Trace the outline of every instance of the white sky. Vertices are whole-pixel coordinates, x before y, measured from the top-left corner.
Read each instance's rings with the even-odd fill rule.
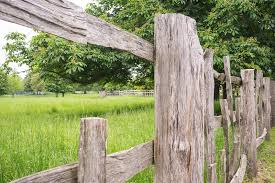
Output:
[[[32,29],[28,28],[15,24],[0,20],[0,65],[2,64],[5,59],[5,53],[3,49],[2,49],[3,47],[6,43],[5,39],[4,39],[7,34],[11,32],[18,32],[23,33],[27,35],[27,39],[30,40],[33,35],[34,37],[35,33]],[[74,3],[83,8],[85,8],[88,3],[93,2],[96,0],[68,0]],[[20,67],[16,65],[12,65],[12,66],[17,72],[21,72],[27,69],[27,67],[25,66]],[[25,77],[25,73],[20,73],[21,77]]]

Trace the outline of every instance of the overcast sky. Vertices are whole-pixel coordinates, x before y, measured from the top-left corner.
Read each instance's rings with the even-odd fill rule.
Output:
[[[8,33],[13,32],[18,32],[23,33],[27,35],[27,39],[30,40],[32,36],[36,35],[35,34],[35,32],[31,29],[18,25],[0,20],[0,65],[2,64],[5,59],[5,53],[2,48],[5,44],[6,43],[4,38]],[[96,0],[68,0],[82,7],[83,8],[85,8],[86,4],[91,3],[89,2],[93,2]],[[27,69],[25,68],[27,67],[19,67],[15,65],[13,65],[13,67],[16,71],[21,72]],[[23,77],[26,75],[23,73],[19,74]]]

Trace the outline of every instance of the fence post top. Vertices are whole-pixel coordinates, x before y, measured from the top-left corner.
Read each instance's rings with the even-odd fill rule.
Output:
[[[81,118],[81,121],[90,122],[100,121],[101,122],[106,122],[107,120],[103,118],[97,117],[89,117],[85,118]]]

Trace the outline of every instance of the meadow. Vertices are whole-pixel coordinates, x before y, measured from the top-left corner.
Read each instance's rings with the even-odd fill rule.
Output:
[[[53,96],[18,96],[14,98],[10,97],[0,97],[0,183],[5,183],[15,179],[57,166],[77,161],[79,135],[80,119],[84,117],[102,117],[108,120],[108,140],[107,148],[109,153],[120,151],[151,140],[154,136],[154,101],[153,97],[111,97],[101,98],[96,95],[68,95],[64,98],[56,98]],[[134,183],[149,183],[153,182],[153,168],[150,167],[127,182]],[[217,152],[221,150],[223,146],[223,134],[221,129],[216,130],[216,140]],[[217,101],[214,106],[217,115],[220,110]],[[218,152],[217,155],[217,162],[219,167],[220,157]],[[220,174],[218,167],[218,175]]]

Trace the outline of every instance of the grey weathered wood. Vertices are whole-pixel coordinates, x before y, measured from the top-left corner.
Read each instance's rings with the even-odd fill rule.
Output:
[[[267,130],[266,140],[270,140],[270,136],[271,120],[271,110],[270,89],[270,78],[266,77],[264,77],[263,80],[264,89],[263,94],[263,103],[264,109],[263,107],[264,122],[264,126]]]
[[[220,161],[221,163],[220,167],[221,165],[220,169],[221,175],[223,179],[223,181],[221,182],[226,183],[227,179],[226,176],[227,178],[226,171],[226,165],[227,167],[226,162],[227,162],[226,155],[226,151],[227,150],[223,149],[221,151]]]
[[[224,82],[226,77],[224,73],[220,73],[214,70],[214,78],[222,82]],[[241,85],[241,79],[240,77],[232,76],[231,75],[231,80],[232,84],[239,85]]]
[[[240,166],[233,178],[230,182],[231,183],[242,183],[244,179],[245,174],[247,166],[247,156],[244,154],[243,153],[241,160]]]
[[[271,123],[274,128],[275,126],[275,81],[273,80],[272,79],[270,83],[271,97],[271,121],[272,121]]]
[[[147,143],[139,145],[135,147],[128,150],[117,153],[111,154],[113,155],[108,155],[107,160],[107,183],[123,183],[125,182],[138,173],[148,167],[148,166],[153,164],[153,141]]]
[[[236,110],[236,122],[232,124],[234,133],[233,134],[233,148],[231,156],[230,165],[229,176],[229,180],[232,180],[233,177],[237,170],[238,170],[241,153],[241,142],[240,135],[241,131],[240,127],[241,123],[241,100],[240,98],[236,98],[235,102]]]
[[[228,129],[230,120],[230,113],[228,107],[227,99],[221,99],[220,102],[221,109],[222,115],[222,124],[223,128],[224,142],[224,147],[226,159],[225,165],[225,180],[224,182],[228,183],[229,181],[229,160],[230,162],[229,155],[229,133]]]
[[[256,77],[256,88],[255,92],[256,104],[256,111],[255,116],[257,131],[258,135],[261,135],[263,132],[264,127],[263,110],[263,89],[264,91],[263,84],[263,72],[261,70],[257,70]]]
[[[164,14],[156,17],[155,22],[155,45],[156,49],[155,74],[155,106],[156,136],[154,149],[155,159],[155,183],[177,183],[188,182],[199,183],[203,182],[204,146],[204,123],[205,107],[204,84],[204,66],[203,51],[198,38],[196,30],[195,20],[180,14]]]
[[[87,43],[95,44],[97,45],[114,48],[130,52],[142,58],[152,61],[153,59],[153,46],[148,42],[140,38],[135,35],[122,30],[119,28],[95,17],[87,14],[81,8],[66,0],[34,0],[36,1],[30,0],[0,0],[0,19],[32,28],[59,36],[66,39],[86,44]]]
[[[80,133],[80,140],[78,156],[79,160],[78,175],[78,183],[106,183],[106,149],[107,127],[107,120],[100,118],[81,118]]]
[[[216,169],[215,142],[215,138],[214,129],[212,124],[214,121],[214,86],[213,65],[213,50],[207,49],[204,54],[205,66],[205,87],[206,103],[205,126],[204,124],[205,130],[205,148],[207,172],[207,182],[210,183],[216,183],[217,181]]]
[[[222,115],[218,115],[220,116],[214,116],[214,120],[212,124],[212,127],[216,129],[217,128],[221,128],[222,126]],[[235,122],[236,120],[236,111],[234,111],[234,117],[233,118]],[[232,123],[227,124],[230,126],[231,124]]]
[[[141,171],[147,167],[153,164],[153,141],[143,144],[141,144],[131,149],[112,154],[108,155],[106,161],[106,172],[107,176],[106,183],[120,183],[125,182],[133,176]],[[52,169],[41,172],[13,181],[12,183],[58,183],[62,182],[75,183],[77,182],[78,162],[73,164],[65,165]]]
[[[267,130],[268,129],[264,128],[263,133],[261,136],[256,139],[256,147],[258,148],[264,141],[267,134]]]
[[[230,114],[230,121],[233,122],[234,122],[233,115],[234,117],[233,100],[233,93],[232,88],[231,75],[230,71],[231,73],[230,60],[229,56],[225,56],[224,59],[224,66],[225,80],[226,88],[226,92],[228,107]]]
[[[77,170],[78,164],[76,163],[72,164],[65,165],[51,169],[45,171],[39,172],[29,176],[21,178],[17,180],[12,181],[11,183],[58,183],[62,182],[67,183],[77,183]]]
[[[256,148],[256,133],[255,112],[255,107],[254,88],[255,84],[254,83],[254,70],[252,69],[247,69],[245,70],[241,70],[242,84],[241,90],[242,90],[242,96],[243,112],[243,124],[242,129],[243,127],[244,140],[243,145],[244,143],[244,151],[247,156],[248,162],[248,166],[247,170],[249,178],[250,177],[254,177],[257,175]]]

